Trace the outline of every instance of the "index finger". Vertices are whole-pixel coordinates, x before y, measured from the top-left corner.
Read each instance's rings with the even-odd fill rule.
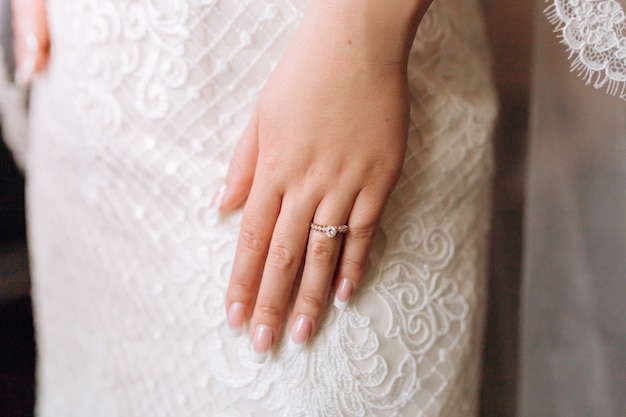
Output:
[[[245,206],[230,279],[226,296],[227,321],[230,328],[236,334],[240,332],[246,320],[251,313],[256,297],[271,239],[273,230],[280,210],[281,198],[278,194],[270,192],[258,186],[253,188]],[[262,212],[262,221],[258,220]]]

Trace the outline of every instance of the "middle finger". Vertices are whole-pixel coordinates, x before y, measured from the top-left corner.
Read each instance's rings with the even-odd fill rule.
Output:
[[[252,359],[260,364],[266,360],[270,347],[274,344],[277,335],[284,322],[294,281],[304,255],[308,233],[308,225],[317,204],[316,200],[304,201],[298,197],[286,195],[283,200],[280,212],[274,228],[257,297],[251,322],[252,338]]]

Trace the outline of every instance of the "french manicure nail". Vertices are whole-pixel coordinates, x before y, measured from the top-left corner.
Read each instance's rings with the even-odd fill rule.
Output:
[[[239,302],[233,302],[229,308],[227,316],[227,325],[228,323],[227,331],[230,336],[234,337],[238,337],[241,335],[243,326],[245,319],[245,309],[243,304]]]
[[[29,51],[23,61],[19,66],[15,74],[15,80],[16,84],[22,87],[28,86],[34,75],[35,65],[35,58]]]
[[[212,199],[210,204],[210,208],[212,209],[219,210],[224,200],[226,194],[226,190],[227,190],[226,186],[224,183],[215,194]]]
[[[17,69],[15,75],[15,80],[17,84],[23,87],[27,86],[31,81],[34,75],[35,71],[36,58],[39,50],[39,43],[37,38],[34,33],[27,33],[25,37],[25,42],[26,48],[24,60],[23,60]]]
[[[340,283],[335,295],[334,301],[334,305],[337,309],[344,310],[346,309],[353,290],[352,282],[346,278],[343,278]]]
[[[29,31],[29,32],[26,33],[25,38],[25,43],[28,50],[33,55],[37,53],[40,47],[39,42],[35,33]]]
[[[291,330],[288,346],[289,351],[293,353],[299,353],[303,350],[310,335],[312,330],[313,324],[312,320],[308,316],[301,314],[297,318]]]
[[[256,363],[261,364],[265,362],[268,356],[270,347],[271,347],[274,338],[272,329],[268,326],[263,324],[261,324],[256,327],[252,343],[252,349],[250,353],[250,357],[252,361]]]

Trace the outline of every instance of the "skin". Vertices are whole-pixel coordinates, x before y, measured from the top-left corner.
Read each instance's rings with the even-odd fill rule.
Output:
[[[369,252],[387,201],[399,177],[406,149],[409,109],[406,67],[411,44],[420,21],[432,0],[311,0],[293,40],[263,89],[249,124],[238,143],[225,182],[227,186],[218,209],[229,212],[245,204],[242,223],[226,300],[228,323],[233,330],[241,329],[249,320],[253,348],[262,362],[285,325],[293,342],[303,345],[316,331],[332,286],[347,300],[363,276]],[[23,83],[29,83],[35,73],[45,68],[50,52],[44,0],[13,0],[17,71]],[[349,226],[349,233],[331,238],[309,228],[310,221],[321,224]],[[303,263],[302,276],[292,316],[287,318],[288,304],[297,274]],[[37,37],[37,48],[27,47],[26,36],[30,33]],[[28,74],[20,73],[30,59],[35,61],[34,70]]]
[[[305,342],[316,331],[333,282],[338,286],[346,279],[349,287],[356,288],[363,275],[369,252],[385,205],[399,177],[405,154],[409,111],[406,68],[409,50],[420,20],[429,5],[427,1],[377,0],[316,1],[312,0],[291,44],[264,88],[249,125],[238,143],[226,180],[226,192],[221,210],[232,210],[246,201],[234,265],[226,297],[226,307],[231,328],[239,328],[249,319],[253,349],[258,354],[265,354],[277,340],[285,323],[295,343]],[[308,228],[311,221],[322,224],[349,225],[349,233],[332,238]],[[292,316],[287,318],[288,303],[297,273],[304,260],[304,268]]]
[[[15,77],[17,82],[25,86],[29,84],[33,80],[34,75],[44,70],[48,62],[50,49],[49,35],[45,5],[45,0],[12,0],[11,3],[13,16],[14,42],[16,69]],[[29,37],[36,40],[36,42],[32,42]]]

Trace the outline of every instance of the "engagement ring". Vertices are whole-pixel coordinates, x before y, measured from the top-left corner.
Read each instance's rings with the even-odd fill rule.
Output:
[[[337,233],[347,233],[348,229],[347,225],[336,226],[328,225],[322,225],[314,223],[310,223],[310,228],[313,230],[325,233],[329,237],[331,238],[337,235]]]

